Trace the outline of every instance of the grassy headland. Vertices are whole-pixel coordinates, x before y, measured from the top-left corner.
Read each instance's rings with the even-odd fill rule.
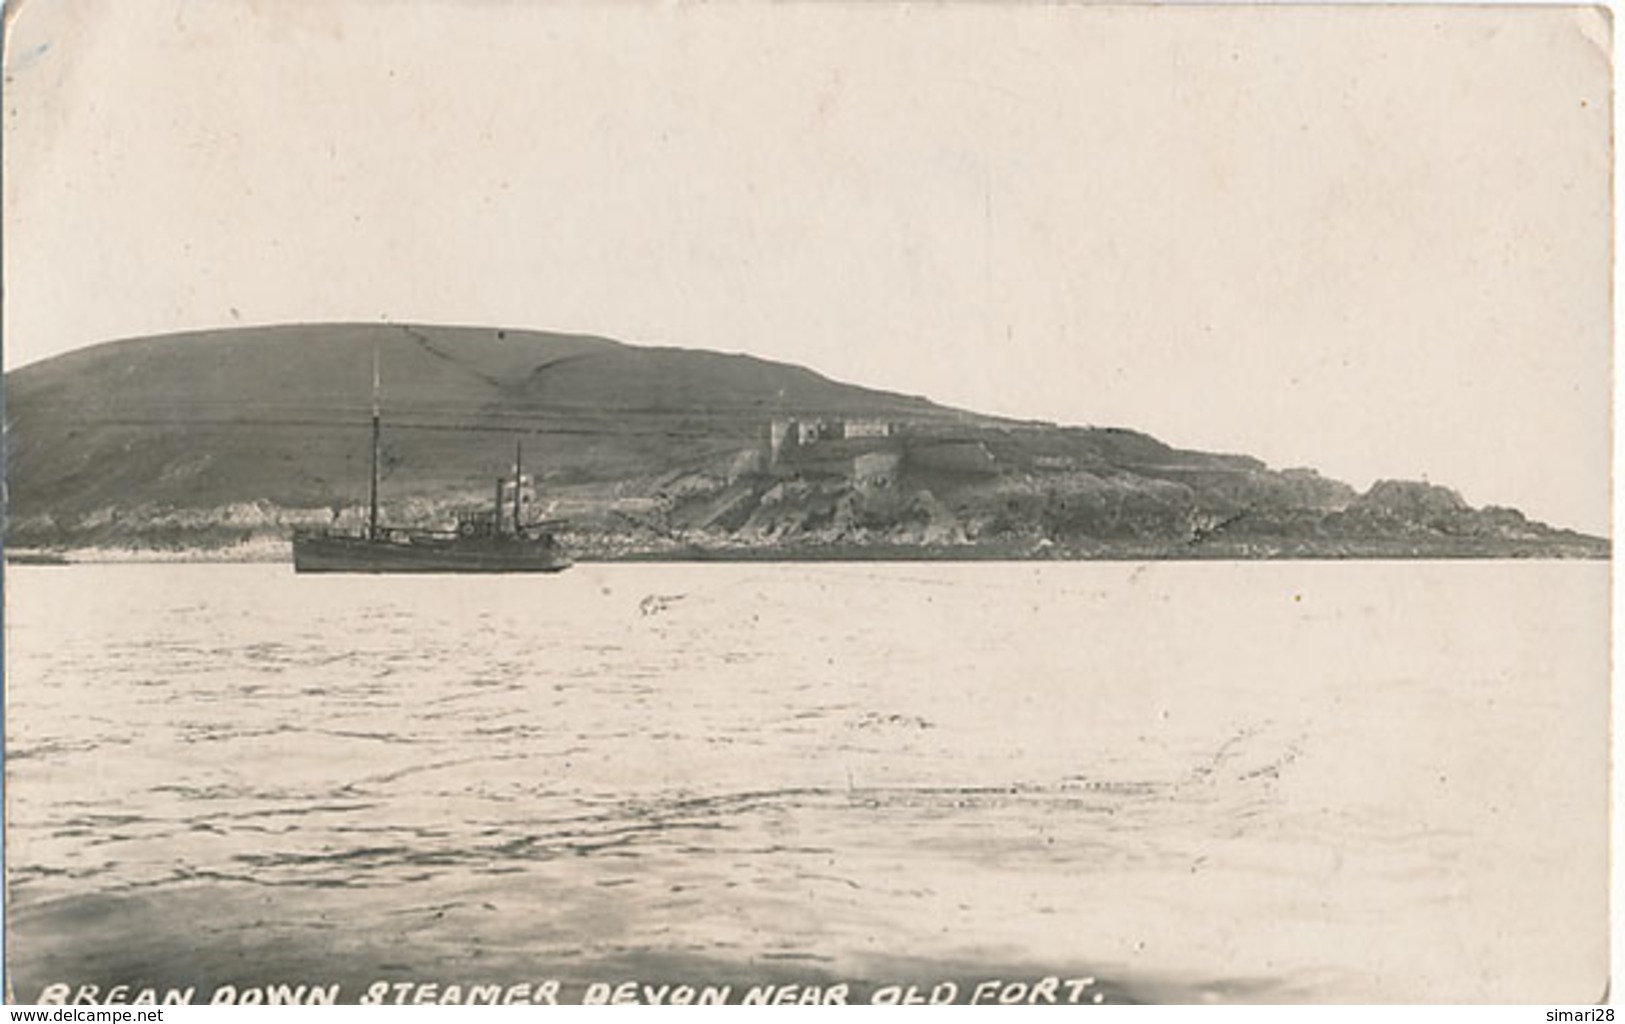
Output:
[[[626,345],[596,337],[487,329],[385,325],[301,325],[216,331],[109,343],[32,365],[6,375],[10,498],[7,549],[89,556],[279,559],[295,526],[359,527],[366,503],[373,352],[383,366],[382,518],[395,525],[442,526],[457,508],[487,505],[520,440],[545,514],[569,520],[568,544],[584,559],[1608,557],[1608,541],[1530,521],[1514,509],[1470,507],[1445,486],[1384,480],[1363,493],[1308,469],[1274,470],[1247,456],[1179,450],[1130,429],[1061,426],[983,416],[910,397],[835,382],[803,368],[738,355]]]

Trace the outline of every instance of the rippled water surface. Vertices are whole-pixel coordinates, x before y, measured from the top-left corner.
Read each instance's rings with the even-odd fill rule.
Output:
[[[1592,1001],[1606,980],[1607,564],[1523,563],[584,565],[555,578],[297,577],[285,566],[121,565],[7,569],[8,971],[18,999],[56,983],[213,986],[332,980],[351,997],[376,978],[466,984],[534,979],[858,983],[1090,976],[1109,999]]]

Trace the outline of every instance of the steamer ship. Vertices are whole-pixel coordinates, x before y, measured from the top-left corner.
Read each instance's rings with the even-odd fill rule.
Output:
[[[326,530],[296,530],[292,539],[294,568],[297,573],[552,573],[568,568],[571,563],[556,534],[565,523],[558,520],[525,521],[529,480],[523,472],[521,445],[516,441],[513,477],[496,479],[494,505],[489,509],[460,510],[456,513],[454,530],[390,527],[379,523],[379,476],[381,427],[379,372],[375,353],[373,402],[371,422],[371,463],[368,522],[361,533]]]

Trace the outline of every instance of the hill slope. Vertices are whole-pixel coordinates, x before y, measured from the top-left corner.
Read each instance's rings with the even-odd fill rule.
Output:
[[[1274,472],[1251,458],[1177,450],[1133,431],[1055,427],[975,415],[911,397],[839,383],[802,368],[735,354],[630,346],[600,337],[475,328],[353,324],[234,329],[108,343],[23,368],[6,376],[10,546],[215,548],[283,538],[294,524],[355,523],[366,496],[373,353],[381,365],[385,434],[382,491],[388,521],[440,522],[457,506],[487,501],[495,478],[510,471],[517,440],[552,512],[572,518],[576,550],[601,555],[794,553],[1181,557],[1285,555],[1606,554],[1606,543],[1529,523],[1513,510],[1473,510],[1442,488],[1388,481],[1365,495],[1306,470]],[[805,444],[793,432],[775,444],[768,425],[793,419],[809,425]]]

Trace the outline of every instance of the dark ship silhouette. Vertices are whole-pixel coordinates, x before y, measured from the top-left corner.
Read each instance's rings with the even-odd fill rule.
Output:
[[[379,524],[379,474],[381,426],[379,369],[375,352],[373,404],[371,422],[371,464],[368,523],[362,534],[329,530],[295,530],[292,540],[294,568],[297,573],[550,573],[565,570],[571,563],[555,533],[564,524],[557,520],[524,521],[527,479],[523,472],[521,445],[516,441],[513,479],[497,478],[494,505],[489,509],[457,511],[454,531],[384,526]],[[508,510],[508,494],[511,490],[511,515]]]

